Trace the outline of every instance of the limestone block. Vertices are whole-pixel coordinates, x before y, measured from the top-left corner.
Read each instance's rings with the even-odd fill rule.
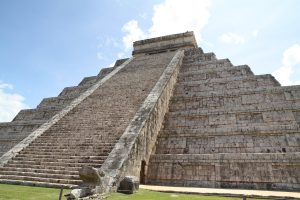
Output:
[[[243,113],[245,114],[241,113],[243,114],[238,114],[236,115],[237,123],[243,124],[252,123],[259,123],[263,122],[263,117],[262,113]]]
[[[218,115],[210,115],[209,118],[209,125],[218,125],[231,124],[235,124],[236,122],[236,116],[233,114],[222,114]]]
[[[286,100],[299,100],[300,98],[300,90],[292,90],[290,91],[285,91],[284,93]]]
[[[277,122],[290,121],[294,121],[294,117],[292,112],[290,111],[270,111],[268,112],[264,112],[262,113],[264,121],[267,122]]]
[[[102,177],[106,176],[104,175],[106,174],[102,171],[93,167],[84,165],[84,166],[81,167],[79,171],[79,176],[82,181],[86,184],[94,186],[102,184],[101,183]]]
[[[242,95],[242,103],[243,105],[252,104],[256,104],[265,102],[265,99],[263,94],[250,94],[248,95]]]
[[[123,180],[120,183],[117,191],[122,193],[131,194],[136,193],[139,188],[139,178],[134,176],[125,176]]]

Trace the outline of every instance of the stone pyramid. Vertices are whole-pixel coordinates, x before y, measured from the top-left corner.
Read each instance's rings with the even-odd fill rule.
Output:
[[[99,183],[105,191],[114,191],[124,176],[131,175],[139,177],[141,182],[145,184],[180,186],[290,190],[300,191],[300,86],[289,86],[283,87],[270,75],[254,75],[247,65],[233,66],[228,59],[217,59],[214,53],[204,53],[197,45],[193,32],[188,32],[134,42],[133,58],[118,60],[113,68],[105,68],[96,76],[84,78],[78,86],[65,88],[58,97],[46,98],[34,109],[22,110],[10,123],[0,123],[0,183],[6,183],[54,187],[76,187],[84,182],[79,177],[78,170],[84,166],[91,166],[102,171],[105,175]]]

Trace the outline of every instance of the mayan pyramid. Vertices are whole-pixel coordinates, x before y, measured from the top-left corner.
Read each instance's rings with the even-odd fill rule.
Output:
[[[124,176],[129,175],[139,176],[142,184],[228,188],[270,189],[281,190],[300,190],[300,86],[281,86],[272,75],[254,75],[248,65],[233,66],[229,59],[217,59],[214,53],[205,53],[197,45],[193,32],[188,32],[133,42],[133,56],[129,59],[118,60],[113,68],[102,69],[98,75],[84,78],[77,86],[65,88],[57,97],[46,98],[34,109],[22,110],[10,123],[0,123],[0,183],[5,183],[54,187],[76,187],[82,183],[78,171],[83,165],[101,169],[105,174],[102,182],[107,191],[114,191]]]

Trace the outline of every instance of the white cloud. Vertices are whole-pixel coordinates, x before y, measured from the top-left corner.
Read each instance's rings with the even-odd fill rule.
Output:
[[[7,92],[7,89],[13,89],[13,86],[10,84],[4,83],[0,81],[0,122],[7,121],[11,121],[20,110],[23,109],[30,108],[22,101],[24,101],[24,97],[20,95],[15,93],[11,93]]]
[[[220,38],[219,38],[222,43],[229,44],[236,44],[234,45],[244,44],[246,40],[244,36],[234,33],[230,32],[231,33],[225,33],[220,36]]]
[[[196,37],[199,42],[201,39],[201,32],[202,30],[208,22],[210,15],[209,9],[211,4],[211,0],[184,0],[186,1],[178,0],[166,0],[160,4],[154,5],[153,9],[152,26],[147,30],[143,30],[138,26],[138,21],[134,20],[129,21],[123,26],[122,31],[125,32],[125,36],[123,38],[123,42],[127,52],[132,46],[133,42],[139,40],[151,37],[155,37],[189,31],[194,31]]]
[[[152,25],[149,31],[150,36],[154,37],[164,35],[177,33],[189,31],[194,31],[196,36],[196,37],[200,38],[200,34],[202,30],[208,22],[210,15],[209,9],[211,4],[211,0],[201,0],[203,1],[195,0],[188,0],[184,1],[180,0],[166,0],[162,3],[154,6],[154,13],[152,19]]]
[[[297,67],[300,67],[300,46],[297,44],[295,44],[293,45],[284,51],[283,56],[282,62],[282,66],[280,67],[271,74],[283,85],[291,85],[300,84],[300,80],[292,80],[292,76],[294,73]]]
[[[123,42],[125,46],[126,50],[127,50],[131,49],[132,45],[132,44],[134,41],[142,39],[146,37],[145,33],[139,28],[138,23],[136,20],[132,20],[128,22],[123,26],[122,31],[126,33],[126,34],[123,38]]]
[[[225,44],[236,45],[241,45],[245,43],[250,40],[250,39],[255,38],[258,36],[259,31],[255,29],[250,32],[246,34],[240,34],[231,32],[225,33],[222,34],[219,38],[220,42]]]
[[[253,37],[257,37],[259,32],[258,30],[253,30],[251,34],[252,34]]]

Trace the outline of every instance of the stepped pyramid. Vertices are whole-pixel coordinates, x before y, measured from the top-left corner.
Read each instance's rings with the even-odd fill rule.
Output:
[[[134,42],[133,58],[118,60],[113,68],[105,68],[96,76],[84,78],[78,86],[65,88],[58,97],[46,98],[34,109],[22,110],[10,123],[0,123],[0,183],[6,183],[54,187],[66,187],[73,188],[83,184],[78,171],[82,166],[91,166],[100,170],[105,174],[100,183],[104,191],[114,191],[124,176],[129,175],[138,176],[143,184],[229,188],[270,189],[300,191],[300,86],[291,86],[283,87],[270,75],[254,75],[248,65],[233,66],[229,59],[217,59],[214,53],[205,53],[197,45],[193,32],[187,32]]]

